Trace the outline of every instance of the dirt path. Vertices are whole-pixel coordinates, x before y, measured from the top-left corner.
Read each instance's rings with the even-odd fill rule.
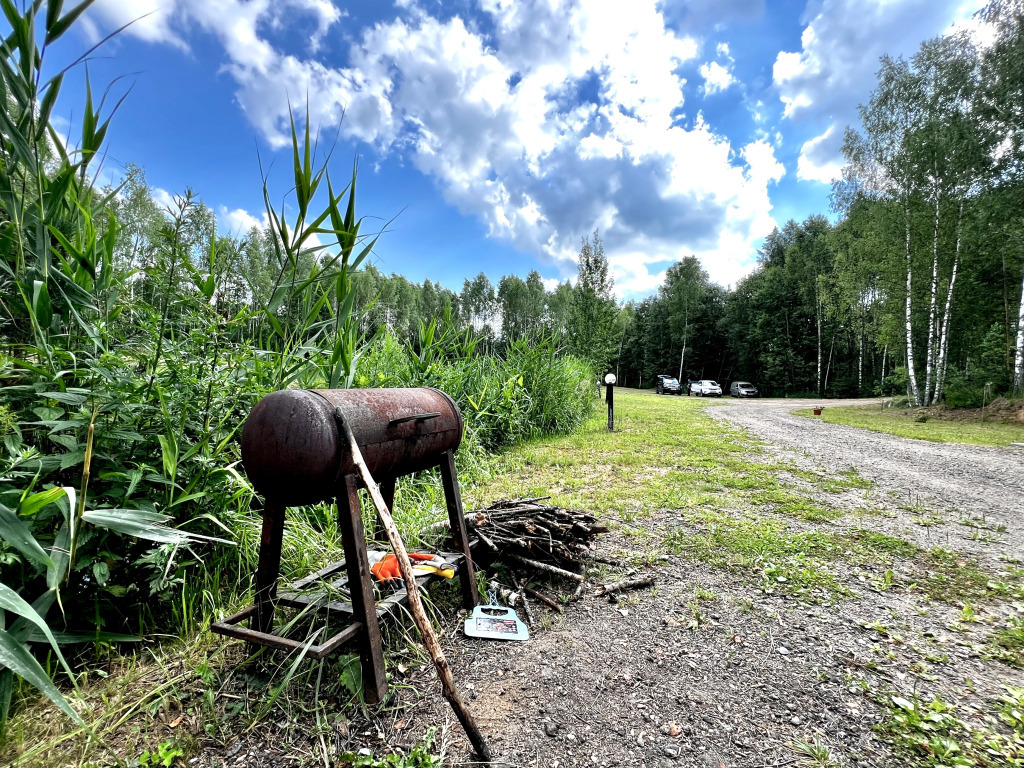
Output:
[[[795,415],[791,412],[822,404],[816,400],[722,400],[728,406],[708,408],[710,416],[726,420],[769,444],[768,451],[807,467],[818,466],[834,472],[855,468],[862,476],[876,483],[873,502],[891,510],[915,511],[928,519],[929,525],[921,525],[919,519],[907,525],[905,514],[898,524],[882,525],[890,532],[911,538],[924,546],[954,546],[984,558],[996,565],[1004,557],[1019,557],[1024,550],[1024,526],[1020,525],[1024,504],[1024,449],[927,442],[830,423]],[[856,400],[852,401],[828,401],[828,406],[861,405],[880,401]],[[979,528],[962,525],[968,520],[997,535],[978,537],[973,534]]]
[[[457,621],[450,625],[447,646],[458,682],[487,735],[498,764],[544,768],[572,766],[763,768],[770,766],[930,766],[927,747],[913,760],[880,725],[893,723],[894,694],[923,703],[938,695],[959,721],[995,734],[1001,726],[992,714],[1006,683],[1024,687],[1023,674],[990,658],[992,629],[1020,613],[1008,603],[991,600],[965,610],[954,600],[939,602],[910,583],[931,574],[895,555],[872,570],[846,563],[835,568],[847,591],[844,599],[802,600],[690,557],[665,553],[664,542],[681,531],[697,537],[703,530],[684,510],[664,510],[601,538],[599,556],[648,561],[628,571],[592,570],[582,599],[546,621],[529,643],[495,643],[462,637]],[[768,444],[765,450],[784,476],[794,464],[827,472],[855,468],[876,486],[835,496],[829,502],[852,513],[817,526],[785,519],[794,533],[868,529],[959,552],[972,552],[1003,569],[1000,553],[1020,554],[1021,455],[1010,450],[924,443],[789,416],[802,403],[761,401],[706,408],[713,418],[726,419]],[[474,758],[426,671],[414,682],[421,690],[401,716],[404,732],[413,736],[439,724],[446,765],[461,765]],[[657,590],[626,594],[619,603],[593,594],[594,585],[635,571],[657,573]],[[970,537],[979,530],[958,523],[971,514],[991,523],[978,542]],[[969,746],[970,731],[951,724],[943,733]],[[851,512],[866,502],[882,513],[865,518]],[[896,587],[881,582],[895,574]]]

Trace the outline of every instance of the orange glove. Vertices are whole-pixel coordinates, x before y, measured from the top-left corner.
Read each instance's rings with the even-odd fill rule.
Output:
[[[379,581],[384,582],[401,578],[401,573],[397,558],[394,553],[388,553],[383,559],[371,566],[371,574]],[[431,560],[435,558],[435,554],[416,553],[408,553],[409,560],[416,561]]]

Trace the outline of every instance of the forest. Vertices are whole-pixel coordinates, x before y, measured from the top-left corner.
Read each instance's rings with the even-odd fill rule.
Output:
[[[258,502],[239,465],[237,433],[248,411],[263,394],[286,387],[436,386],[454,396],[467,420],[459,470],[472,476],[487,453],[525,439],[577,430],[596,403],[598,374],[613,370],[623,385],[651,388],[656,375],[753,381],[768,395],[905,395],[911,405],[971,406],[1024,387],[1024,125],[1024,7],[997,0],[984,11],[995,37],[983,46],[965,32],[927,42],[911,60],[883,59],[873,94],[844,140],[845,171],[832,190],[833,210],[782,226],[766,237],[754,271],[731,288],[713,284],[697,258],[686,255],[668,270],[658,294],[639,302],[618,303],[599,230],[582,237],[576,278],[549,290],[540,276],[467,277],[460,291],[383,273],[372,263],[386,246],[386,234],[367,232],[356,207],[357,172],[331,177],[331,158],[317,153],[302,114],[292,119],[293,180],[286,205],[274,207],[280,191],[263,187],[268,226],[235,238],[220,234],[213,211],[190,189],[164,210],[154,200],[143,169],[132,164],[117,187],[97,187],[94,174],[116,106],[88,91],[72,150],[51,119],[67,70],[52,74],[46,56],[91,2],[67,9],[57,0],[18,7],[7,1],[0,117],[0,599],[0,730],[13,704],[39,690],[74,720],[78,718],[52,679],[76,684],[64,649],[123,641],[170,628],[183,638],[248,593],[259,533]],[[286,540],[286,570],[340,546],[315,508],[297,516]],[[410,483],[398,489],[413,512],[430,507],[425,488]],[[412,533],[420,519],[399,520]]]

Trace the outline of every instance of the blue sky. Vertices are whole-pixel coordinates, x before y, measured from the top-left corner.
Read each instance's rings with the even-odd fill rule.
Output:
[[[110,128],[105,174],[117,179],[128,161],[142,165],[158,200],[192,187],[216,213],[223,231],[241,233],[264,216],[257,149],[271,172],[271,188],[279,201],[288,190],[287,112],[289,100],[302,111],[308,94],[312,122],[333,146],[332,177],[344,180],[356,156],[360,164],[358,207],[370,228],[392,221],[376,249],[377,268],[460,290],[463,279],[484,271],[491,279],[538,270],[550,282],[573,276],[581,237],[600,228],[620,297],[636,299],[655,291],[667,266],[693,252],[716,281],[728,285],[752,269],[760,241],[776,224],[828,211],[829,181],[841,170],[841,136],[871,92],[880,55],[912,55],[922,41],[966,22],[982,3],[962,0],[573,0],[358,0],[99,0],[50,63],[76,56],[101,37],[131,19],[140,19],[100,50],[89,66],[94,89],[116,79],[112,94],[132,89]],[[73,138],[82,103],[80,82],[72,81],[58,110]]]

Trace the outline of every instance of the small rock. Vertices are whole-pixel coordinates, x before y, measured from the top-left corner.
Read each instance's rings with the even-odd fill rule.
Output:
[[[802,724],[802,720],[799,716],[795,716],[789,719],[791,720],[789,721],[791,725],[798,726]]]
[[[679,725],[674,721],[670,721],[661,726],[661,731],[665,734],[674,737],[678,736],[681,732]]]
[[[559,729],[559,724],[552,722],[546,722],[543,727],[545,734],[550,737],[555,737]]]
[[[782,655],[788,655],[790,652],[790,650],[784,646],[780,645],[777,649],[778,653]]]
[[[674,745],[668,745],[663,748],[664,754],[669,757],[673,758],[677,757],[680,753],[680,748]]]

